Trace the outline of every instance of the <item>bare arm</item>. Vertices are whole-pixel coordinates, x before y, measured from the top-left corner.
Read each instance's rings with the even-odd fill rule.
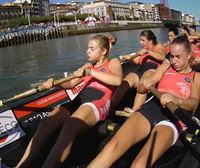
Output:
[[[122,78],[122,69],[121,64],[119,60],[120,59],[114,58],[111,61],[110,59],[109,67],[111,71],[110,73],[101,72],[93,70],[93,68],[91,71],[91,75],[95,78],[107,84],[115,86],[119,86],[121,84]]]
[[[155,59],[160,61],[164,61],[165,59],[165,46],[163,44],[159,43],[158,43],[155,50],[156,51],[148,50],[149,55]]]
[[[193,111],[194,113],[197,108],[199,104],[200,96],[200,73],[197,73],[196,71],[195,75],[194,82],[192,86],[192,90],[191,97],[188,99],[183,99],[179,98],[177,104],[177,105],[186,110]]]
[[[162,77],[163,74],[170,65],[169,63],[164,63],[160,65],[156,70],[151,77],[147,78],[141,79],[137,87],[137,92],[141,93],[142,94],[146,93],[148,89],[152,86],[153,86],[159,82]]]
[[[74,72],[74,75],[78,77],[76,78],[71,80],[63,83],[59,85],[62,87],[66,89],[72,88],[74,87],[83,81],[82,76],[83,78],[84,70],[84,69],[90,66],[91,64],[92,63],[87,63],[80,68]],[[48,89],[49,89],[53,87],[54,83],[54,79],[52,78],[49,79],[45,82],[42,84]]]

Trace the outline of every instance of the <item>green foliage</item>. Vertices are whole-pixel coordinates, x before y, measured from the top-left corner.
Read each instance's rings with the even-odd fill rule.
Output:
[[[19,17],[17,18],[11,19],[7,21],[3,22],[0,22],[0,29],[8,28],[9,27],[11,28],[24,25],[28,25],[28,17]],[[36,24],[43,23],[53,22],[54,20],[54,16],[52,15],[50,16],[31,16],[30,19],[31,24],[34,23]],[[75,21],[75,15],[59,15],[59,21],[62,22],[71,22]],[[85,14],[76,14],[76,19],[79,20],[84,20],[89,15]]]

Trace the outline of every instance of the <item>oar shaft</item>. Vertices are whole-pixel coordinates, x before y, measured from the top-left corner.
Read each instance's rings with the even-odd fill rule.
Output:
[[[20,99],[34,94],[38,92],[40,92],[48,89],[42,85],[41,85],[37,87],[26,91],[22,93],[15,95],[15,96],[5,100],[2,100],[0,106],[1,106],[6,103]],[[76,78],[78,77],[73,74],[70,74],[70,75],[64,78],[59,79],[54,81],[54,86],[58,85],[71,80]]]

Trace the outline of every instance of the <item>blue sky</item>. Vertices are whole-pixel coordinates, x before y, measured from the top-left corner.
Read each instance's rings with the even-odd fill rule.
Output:
[[[196,18],[200,19],[200,0],[168,0],[169,7],[172,9],[178,10],[184,13],[191,14],[195,16]],[[74,1],[72,0],[50,0],[51,3],[60,3]],[[151,2],[152,3],[158,3],[161,1],[157,0],[137,0],[141,2],[147,3]],[[15,1],[13,0],[0,0],[0,4],[1,4],[7,1],[9,2],[11,1]],[[85,2],[92,1],[94,0],[73,0],[76,1],[80,1]],[[134,0],[118,0],[121,2],[129,2]]]

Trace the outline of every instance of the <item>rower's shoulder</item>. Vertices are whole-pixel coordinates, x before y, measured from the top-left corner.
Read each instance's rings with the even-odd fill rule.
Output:
[[[163,63],[159,66],[159,70],[160,68],[163,72],[166,71],[171,65],[169,64],[171,63],[167,61],[163,61]]]
[[[162,48],[160,47],[165,48],[165,45],[164,44],[159,42],[160,43],[157,43],[156,47],[158,48]]]
[[[109,63],[111,64],[120,63],[120,59],[118,58],[113,58],[111,59],[110,59]]]

